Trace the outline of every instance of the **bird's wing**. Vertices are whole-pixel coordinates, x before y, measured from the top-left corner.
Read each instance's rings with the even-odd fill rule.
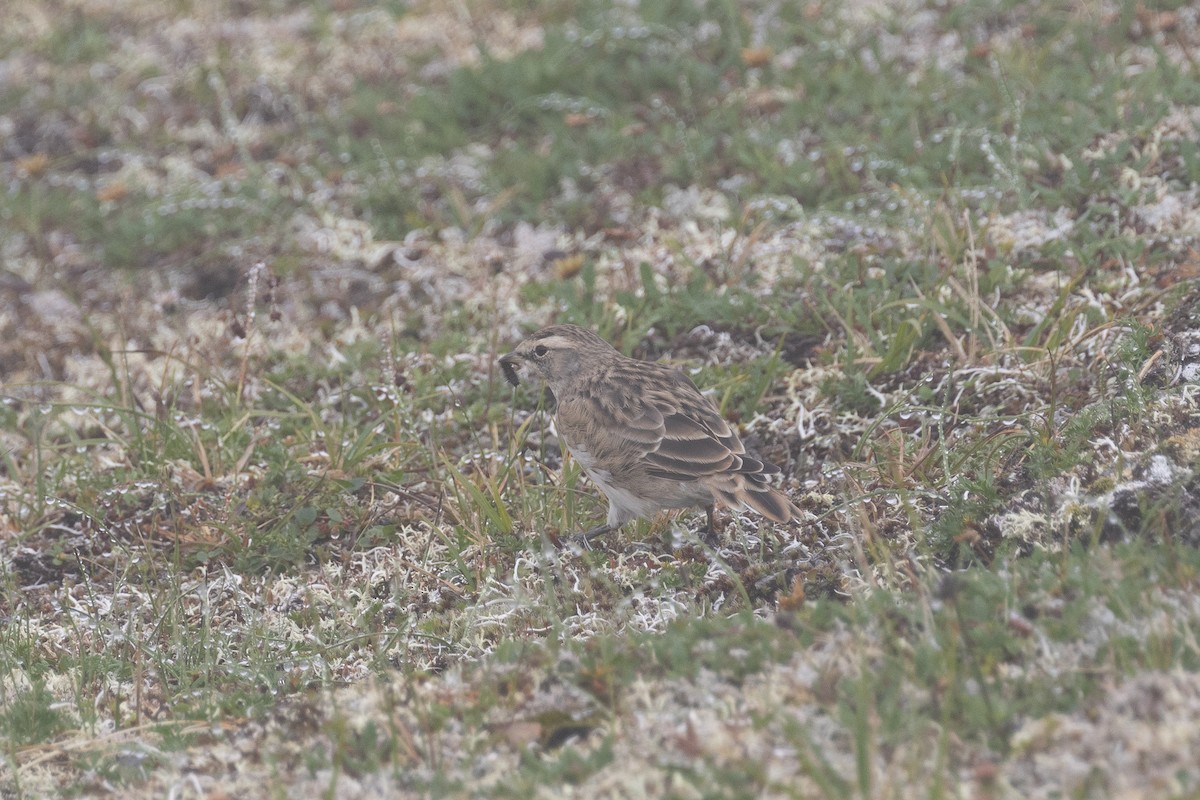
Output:
[[[615,380],[608,385],[620,388],[603,399],[604,415],[610,418],[605,427],[620,438],[626,452],[636,449],[651,476],[677,481],[693,481],[711,475],[725,473],[743,473],[753,475],[776,472],[774,466],[748,456],[740,439],[712,402],[700,392],[689,378],[678,370],[663,366],[654,377],[658,380],[646,380],[644,375],[614,375]]]

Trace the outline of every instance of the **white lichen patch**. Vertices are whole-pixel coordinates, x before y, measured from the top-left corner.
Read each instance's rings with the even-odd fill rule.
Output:
[[[1061,241],[1068,237],[1075,225],[1074,215],[1067,209],[1059,209],[1052,213],[1041,210],[1029,210],[1006,215],[995,215],[988,218],[985,227],[987,241],[1003,253],[1019,256],[1038,252],[1049,243]]]
[[[1012,795],[1036,800],[1076,795],[1090,786],[1104,785],[1108,797],[1151,797],[1184,796],[1195,792],[1200,785],[1200,728],[1194,723],[1200,716],[1200,676],[1187,671],[1149,672],[1111,683],[1085,713],[1075,715],[1053,714],[1025,723],[1012,737],[1016,755],[1000,772]]]

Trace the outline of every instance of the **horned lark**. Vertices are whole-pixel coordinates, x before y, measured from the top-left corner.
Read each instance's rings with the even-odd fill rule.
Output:
[[[686,375],[670,366],[627,358],[594,333],[573,325],[554,325],[536,332],[499,360],[506,379],[514,386],[524,379],[548,386],[556,399],[555,420],[558,435],[595,484],[603,491],[610,503],[606,522],[582,534],[586,540],[614,530],[634,518],[650,516],[664,509],[705,507],[711,534],[714,504],[736,508],[750,507],[775,522],[786,522],[800,512],[784,495],[769,486],[767,476],[779,472],[777,467],[748,455],[736,432]]]

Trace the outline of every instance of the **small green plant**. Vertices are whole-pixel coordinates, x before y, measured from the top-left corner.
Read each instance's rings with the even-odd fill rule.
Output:
[[[16,691],[6,702],[4,710],[0,710],[0,728],[11,747],[15,747],[50,741],[69,727],[68,719],[63,713],[55,708],[56,698],[47,690],[44,679],[35,679],[26,689]]]

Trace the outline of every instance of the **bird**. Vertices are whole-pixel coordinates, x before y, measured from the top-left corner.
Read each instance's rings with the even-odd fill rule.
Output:
[[[734,429],[688,376],[673,366],[626,357],[593,331],[567,323],[539,329],[498,360],[505,378],[514,387],[523,381],[548,388],[555,400],[554,421],[559,438],[610,503],[606,521],[578,535],[585,542],[614,531],[633,519],[650,517],[663,510],[703,507],[707,515],[706,535],[712,536],[714,507],[750,508],[776,523],[785,523],[800,515],[799,509],[783,494],[769,485],[769,476],[780,472],[777,466],[749,454]]]

